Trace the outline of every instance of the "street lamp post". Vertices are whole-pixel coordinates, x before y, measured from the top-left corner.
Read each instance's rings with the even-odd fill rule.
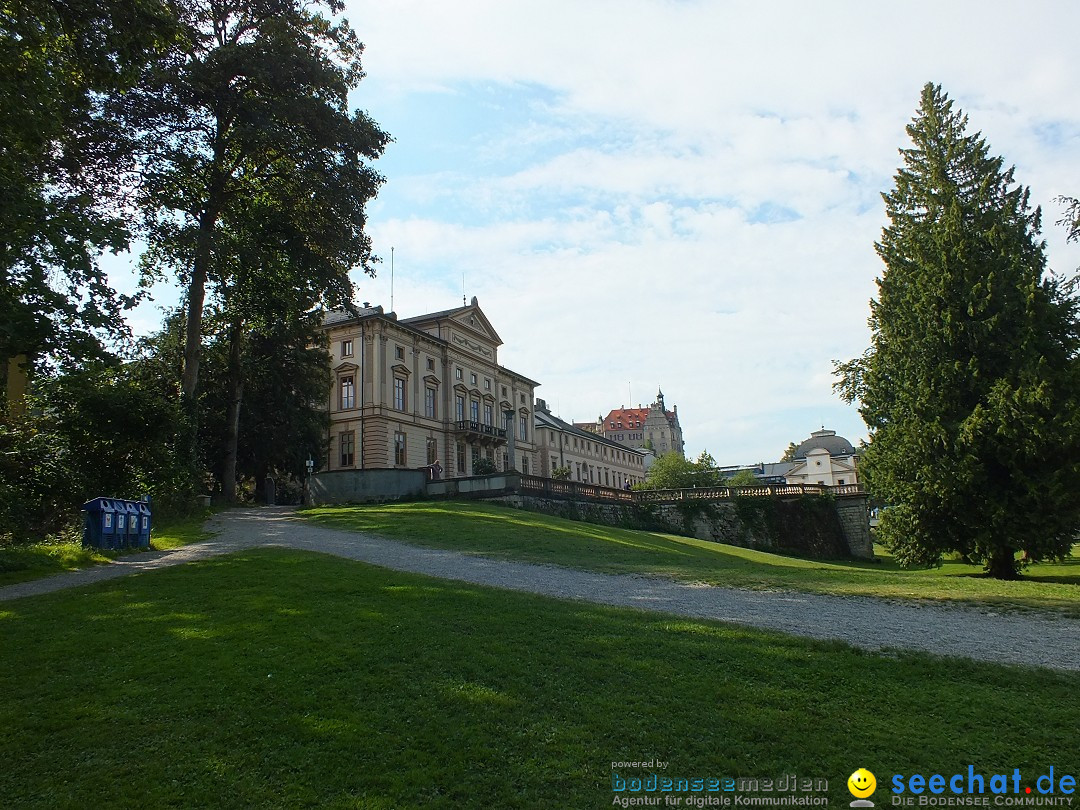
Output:
[[[314,469],[315,462],[309,453],[309,456],[305,463],[306,469],[306,473],[304,489],[304,503],[308,506],[312,505],[312,498],[310,488],[310,479]]]

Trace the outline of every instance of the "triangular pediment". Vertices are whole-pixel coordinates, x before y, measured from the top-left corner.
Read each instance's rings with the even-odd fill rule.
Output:
[[[476,336],[496,346],[502,345],[501,339],[489,320],[476,302],[475,297],[472,304],[455,311],[450,315],[450,320],[467,332],[471,332]]]

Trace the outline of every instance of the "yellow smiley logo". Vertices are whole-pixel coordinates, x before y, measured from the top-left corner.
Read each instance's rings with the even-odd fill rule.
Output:
[[[847,783],[850,793],[858,799],[864,799],[872,794],[876,788],[876,779],[873,773],[864,768],[858,768],[849,778]]]

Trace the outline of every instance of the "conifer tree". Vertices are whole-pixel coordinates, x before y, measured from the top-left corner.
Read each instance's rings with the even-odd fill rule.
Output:
[[[890,222],[876,247],[885,265],[871,309],[872,344],[862,357],[837,366],[837,390],[848,402],[857,400],[872,437],[859,469],[874,495],[892,507],[883,511],[879,535],[903,565],[936,565],[951,551],[985,567],[990,576],[1014,579],[1028,562],[1059,559],[1068,554],[1080,521],[1080,385],[1077,360],[1078,334],[1073,282],[1047,274],[1039,210],[1029,207],[1029,193],[990,151],[980,133],[968,134],[966,116],[933,84],[923,88],[920,110],[907,130],[913,145],[900,151],[904,162],[895,177],[895,188],[883,195]]]

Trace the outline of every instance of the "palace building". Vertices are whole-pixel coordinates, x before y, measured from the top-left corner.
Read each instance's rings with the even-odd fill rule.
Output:
[[[569,472],[569,480],[617,488],[625,488],[644,481],[646,452],[628,447],[564,421],[552,414],[543,399],[536,400],[536,442],[539,458],[539,476],[552,477],[554,470],[561,468]]]
[[[488,459],[498,471],[516,469],[525,474],[537,473],[534,433],[534,389],[540,384],[498,364],[499,336],[473,296],[471,303],[456,308],[406,319],[367,304],[354,312],[333,311],[324,320],[331,358],[329,401],[330,433],[325,470],[414,468],[430,467],[433,477],[469,477],[480,459]]]

